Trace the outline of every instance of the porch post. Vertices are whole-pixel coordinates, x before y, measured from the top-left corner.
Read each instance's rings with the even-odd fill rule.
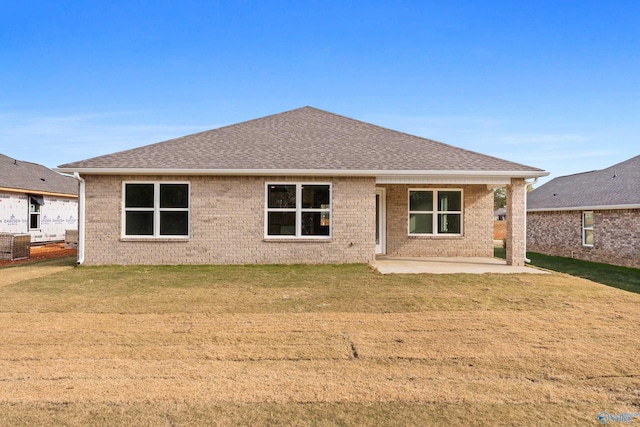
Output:
[[[511,184],[506,187],[507,222],[506,227],[506,237],[507,241],[506,246],[506,257],[507,265],[520,266],[525,264],[526,251],[525,248],[525,223],[526,219],[525,206],[525,179],[521,178],[511,178]]]

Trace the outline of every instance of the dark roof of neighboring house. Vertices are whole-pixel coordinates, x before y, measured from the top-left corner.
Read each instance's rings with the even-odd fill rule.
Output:
[[[71,195],[78,195],[78,183],[74,178],[62,175],[41,165],[14,159],[4,155],[0,154],[0,188],[5,188],[17,190],[23,190],[27,193],[34,193],[36,194],[49,193]]]
[[[506,208],[502,207],[503,208],[499,208],[494,211],[494,216],[505,215],[507,214]]]
[[[462,149],[424,138],[392,130],[310,107],[304,107],[289,111],[129,150],[62,165],[58,169],[65,172],[89,170],[98,173],[100,169],[136,169],[222,171],[300,171],[304,170],[331,171],[503,171],[518,172],[525,176],[542,176],[547,174],[543,170]]]
[[[567,210],[573,208],[617,207],[634,206],[640,207],[640,155],[605,169],[566,176],[556,178],[543,185],[529,193],[527,201],[528,210]]]

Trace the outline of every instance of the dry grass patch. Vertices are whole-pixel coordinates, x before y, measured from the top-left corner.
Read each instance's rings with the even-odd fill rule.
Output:
[[[640,353],[640,296],[564,275],[379,275],[364,265],[335,266],[151,267],[83,267],[0,287],[0,413],[13,424],[39,424],[43,419],[62,420],[71,425],[102,424],[194,425],[209,424],[298,425],[415,424],[502,425],[514,424],[577,425],[596,424],[598,412],[640,412],[640,371],[634,356]]]
[[[76,257],[67,257],[58,259],[35,262],[31,264],[5,267],[0,268],[0,287],[29,280],[47,276],[60,272],[70,270],[75,266]]]

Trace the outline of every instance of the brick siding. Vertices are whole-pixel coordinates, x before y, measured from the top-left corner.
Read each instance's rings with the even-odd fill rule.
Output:
[[[493,247],[492,231],[493,223],[493,192],[484,185],[413,185],[391,185],[379,186],[386,188],[386,199],[387,213],[386,217],[387,235],[387,245],[386,252],[388,256],[421,257],[493,257]],[[464,194],[463,209],[463,236],[408,236],[408,188],[435,189],[462,189]]]
[[[507,215],[506,238],[507,242],[506,255],[506,260],[508,265],[519,266],[524,266],[526,254],[525,247],[525,223],[526,219],[525,204],[525,180],[520,178],[511,178],[511,184],[506,186],[506,200],[508,216]]]
[[[594,210],[594,225],[593,229],[594,241],[594,247],[586,247],[582,245],[582,211],[536,212],[528,212],[527,217],[527,250],[533,252],[555,256],[568,257],[635,268],[640,268],[640,209],[631,209],[627,210]]]
[[[85,264],[90,265],[115,264],[229,264],[276,263],[281,264],[300,263],[368,263],[375,257],[375,182],[374,178],[288,177],[215,177],[86,176],[86,187]],[[493,193],[484,185],[447,185],[429,186],[407,185],[386,185],[387,255],[394,256],[448,257],[452,256],[487,257],[493,255],[492,225],[493,221]],[[122,216],[122,185],[123,181],[139,181],[160,182],[164,181],[191,182],[190,238],[176,240],[148,240],[121,238]],[[332,238],[328,240],[292,241],[264,239],[265,203],[265,186],[266,182],[332,182]],[[463,236],[408,236],[408,188],[451,188],[462,189],[464,193]]]
[[[90,265],[114,264],[210,264],[293,263],[368,263],[375,257],[375,180],[371,178],[267,177],[213,177],[93,176],[86,176],[86,203],[85,264]],[[183,240],[159,240],[121,239],[122,215],[122,181],[187,181],[191,184],[190,238]],[[265,182],[332,182],[332,238],[325,241],[268,241],[264,240],[265,202]]]

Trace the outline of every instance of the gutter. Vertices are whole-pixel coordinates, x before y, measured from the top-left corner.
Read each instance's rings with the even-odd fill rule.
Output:
[[[640,204],[623,204],[619,205],[611,205],[589,206],[575,206],[569,207],[547,208],[540,208],[528,209],[527,212],[548,212],[571,211],[586,211],[609,210],[639,209],[640,209]]]
[[[71,168],[61,167],[52,170],[62,173],[81,173],[95,175],[212,175],[252,176],[347,176],[370,177],[397,176],[471,177],[469,176],[482,177],[535,178],[550,175],[547,171],[489,171],[467,170],[383,170],[321,169],[198,169],[142,168]]]
[[[84,263],[85,241],[85,211],[86,213],[85,204],[85,181],[78,172],[74,172],[74,178],[79,181],[79,206],[78,229],[78,257],[76,265],[80,265]]]

